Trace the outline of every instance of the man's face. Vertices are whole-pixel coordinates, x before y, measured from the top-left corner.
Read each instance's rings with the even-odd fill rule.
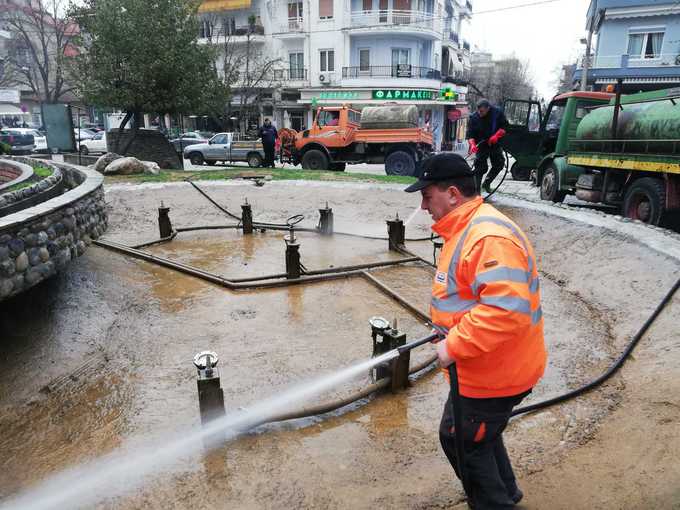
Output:
[[[480,116],[480,117],[484,117],[488,114],[489,110],[489,108],[485,106],[482,106],[477,109],[477,110]]]
[[[421,191],[422,198],[421,203],[421,209],[428,211],[435,222],[438,221],[449,213],[458,205],[458,191],[456,187],[450,187],[444,190],[435,185],[431,185]]]
[[[271,122],[268,118],[266,121],[265,119],[265,125],[268,126],[272,123]]]

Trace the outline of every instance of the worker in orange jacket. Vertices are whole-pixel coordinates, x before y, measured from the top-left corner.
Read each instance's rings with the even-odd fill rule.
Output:
[[[463,158],[455,154],[438,154],[424,162],[420,180],[407,188],[407,192],[422,191],[422,209],[429,211],[435,223],[431,228],[444,239],[432,288],[431,319],[442,339],[436,346],[441,367],[456,362],[461,399],[468,505],[476,509],[510,509],[522,499],[502,437],[513,408],[530,392],[543,374],[546,362],[538,273],[533,248],[518,226],[492,206],[483,202],[476,185],[474,173]],[[439,432],[442,449],[457,472],[453,418],[449,401],[445,406]]]

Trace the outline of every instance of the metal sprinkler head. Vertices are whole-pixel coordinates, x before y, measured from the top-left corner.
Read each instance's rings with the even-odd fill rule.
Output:
[[[217,365],[219,361],[217,354],[213,351],[202,351],[194,356],[193,362],[200,374],[202,370],[205,371],[205,375],[210,378],[213,374],[213,370]]]

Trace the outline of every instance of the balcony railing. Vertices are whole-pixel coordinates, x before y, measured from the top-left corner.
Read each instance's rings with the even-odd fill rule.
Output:
[[[606,69],[623,68],[657,67],[680,66],[680,52],[676,53],[670,53],[660,54],[656,57],[652,58],[636,56],[631,56],[626,54],[618,55],[594,55],[590,57],[590,68]],[[582,69],[587,57],[585,56],[581,57],[579,69]]]
[[[212,30],[201,30],[199,34],[199,41],[204,43],[208,42],[213,44],[218,43],[223,43],[227,41],[237,42],[245,39],[249,32],[251,37],[264,35],[264,27],[261,25],[253,25],[252,27],[248,25],[243,26],[235,26],[220,28],[216,27]]]
[[[416,29],[438,31],[440,24],[439,18],[433,13],[422,11],[387,9],[389,10],[372,10],[352,11],[350,18],[350,28],[372,27],[378,25],[402,25]]]
[[[279,35],[293,33],[299,33],[304,32],[304,18],[300,17],[292,17],[285,19],[279,20],[275,20],[274,32],[278,33]]]
[[[407,78],[441,80],[441,71],[426,67],[421,67],[401,64],[403,65],[385,66],[371,66],[363,67],[359,66],[347,67],[343,67],[342,76],[344,79],[361,78]]]
[[[274,71],[274,76],[276,80],[295,81],[307,81],[308,77],[307,68],[291,68],[289,69],[279,69]]]

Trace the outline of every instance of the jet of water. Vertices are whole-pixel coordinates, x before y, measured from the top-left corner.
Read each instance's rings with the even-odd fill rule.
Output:
[[[96,502],[125,494],[139,487],[153,474],[157,474],[168,467],[174,460],[187,455],[202,447],[204,439],[214,438],[217,433],[227,441],[232,440],[245,431],[263,423],[295,404],[300,404],[366,372],[375,366],[397,357],[398,351],[394,350],[330,374],[300,383],[273,397],[262,401],[243,411],[229,414],[202,427],[183,432],[171,437],[160,437],[143,447],[127,453],[112,453],[92,462],[66,470],[49,478],[37,487],[3,503],[0,510],[14,510],[30,508],[34,510],[92,507]]]
[[[421,209],[419,204],[414,210],[405,222],[404,224],[405,228],[416,216]]]

